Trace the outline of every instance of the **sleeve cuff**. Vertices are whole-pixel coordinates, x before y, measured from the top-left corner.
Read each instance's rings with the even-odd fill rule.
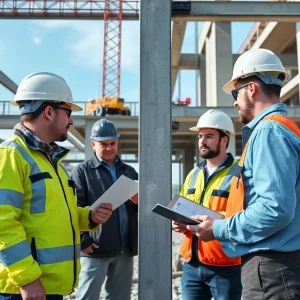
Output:
[[[229,234],[227,224],[227,219],[223,220],[215,220],[213,224],[213,232],[215,239],[219,241],[220,242],[225,242],[229,241]]]
[[[34,262],[30,267],[25,270],[21,272],[19,272],[11,273],[9,276],[11,280],[15,286],[20,287],[30,283],[34,281],[39,278],[42,274],[42,272],[37,262],[35,260]]]

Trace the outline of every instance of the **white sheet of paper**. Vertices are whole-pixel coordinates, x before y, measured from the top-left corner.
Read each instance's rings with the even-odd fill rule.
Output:
[[[105,203],[112,204],[112,209],[114,210],[115,209],[125,202],[137,193],[138,193],[138,182],[127,177],[123,175],[122,174],[109,189],[91,205],[91,209],[92,209],[98,206],[102,203]]]
[[[188,200],[180,196],[172,208],[172,210],[176,211],[177,212],[188,217],[194,216],[197,215],[206,215],[214,219],[222,219],[223,217],[222,215],[207,208],[203,206]]]

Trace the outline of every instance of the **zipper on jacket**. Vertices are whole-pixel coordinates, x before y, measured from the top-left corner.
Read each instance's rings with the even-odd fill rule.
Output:
[[[57,161],[55,165],[47,154],[46,158],[49,160],[49,161],[53,167],[59,180],[64,196],[65,200],[69,213],[70,221],[72,230],[73,244],[73,251],[74,257],[73,261],[74,271],[74,275],[73,280],[72,289],[73,291],[76,281],[76,275],[77,271],[76,258],[76,243],[75,232],[72,220],[72,217],[70,209],[65,192],[62,182],[57,170]]]
[[[120,237],[121,243],[121,247],[120,254],[121,256],[124,252],[124,244],[121,228],[120,217],[120,213],[118,209],[118,225]],[[112,186],[115,182],[112,176],[110,171],[105,167],[103,168],[108,172],[110,177],[111,177],[112,182]],[[116,174],[117,180],[120,176],[118,178],[118,169],[119,169],[117,165],[116,168]],[[107,189],[105,190],[104,188],[104,193]]]
[[[202,168],[203,173],[204,171],[204,183],[205,181],[204,187],[201,194],[200,199],[199,205],[200,204],[202,205],[204,200],[204,196],[207,188],[212,179],[216,176],[218,172],[230,166],[228,165],[224,165],[219,167],[218,167],[210,177],[209,176],[207,183],[206,180],[206,171]],[[198,252],[199,248],[198,238],[197,241],[197,252],[196,250],[197,258],[199,263],[202,263],[199,257],[199,253]]]

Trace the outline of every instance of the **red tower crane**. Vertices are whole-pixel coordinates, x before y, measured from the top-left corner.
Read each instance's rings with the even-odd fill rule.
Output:
[[[102,97],[120,97],[120,80],[121,58],[121,42],[122,20],[122,0],[105,0],[104,17],[104,44],[103,65],[102,88]]]

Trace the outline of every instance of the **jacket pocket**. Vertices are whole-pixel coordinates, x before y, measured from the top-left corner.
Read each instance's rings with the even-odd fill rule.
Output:
[[[209,208],[215,211],[221,212],[225,212],[227,204],[229,193],[228,191],[218,190],[213,190],[209,200]]]

